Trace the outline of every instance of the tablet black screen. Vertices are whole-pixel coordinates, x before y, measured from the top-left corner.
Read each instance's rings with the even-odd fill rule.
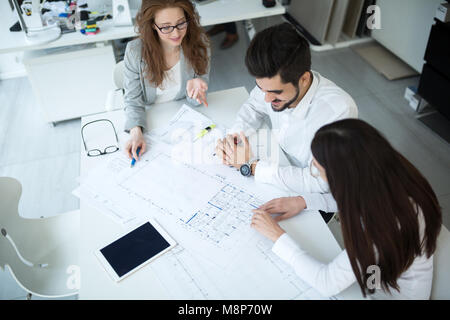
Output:
[[[120,277],[124,275],[157,254],[170,246],[170,245],[151,224],[148,222],[137,228],[100,250],[103,255],[117,274]]]

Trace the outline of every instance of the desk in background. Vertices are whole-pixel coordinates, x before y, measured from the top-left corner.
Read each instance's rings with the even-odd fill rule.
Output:
[[[147,265],[119,283],[115,283],[105,271],[94,255],[94,251],[124,231],[121,226],[115,223],[108,217],[81,200],[80,205],[80,217],[81,229],[79,258],[81,273],[81,287],[79,293],[79,299],[166,299],[171,298],[159,281],[156,274]],[[309,252],[322,261],[331,261],[341,250],[338,244],[319,213],[308,212],[282,222],[282,227]],[[248,93],[244,87],[211,93],[208,96],[209,108],[201,107],[195,109],[215,121],[227,126],[231,127],[237,112],[242,104],[248,97]],[[147,121],[149,129],[165,125],[178,110],[185,101],[181,100],[151,106],[147,111]],[[125,119],[123,110],[82,117],[81,125],[93,120],[106,118],[112,121],[118,131],[122,131]],[[87,157],[82,146],[80,166],[81,176],[86,176],[88,172],[102,161],[105,161],[105,157]],[[355,284],[337,296],[342,299],[361,299],[359,287]],[[125,141],[120,141],[122,147]],[[241,299],[237,295],[234,299]],[[117,152],[123,152],[122,148]]]
[[[52,48],[98,42],[134,37],[137,35],[133,26],[114,27],[111,19],[97,23],[102,32],[94,36],[86,36],[78,32],[64,34],[57,40],[44,44],[31,44],[27,43],[23,32],[10,32],[9,29],[18,19],[15,13],[11,11],[7,1],[1,1],[0,6],[0,10],[2,17],[0,20],[0,38],[2,41],[0,44],[0,54],[11,52]],[[202,26],[207,26],[222,23],[260,18],[283,14],[285,13],[285,8],[279,4],[271,8],[265,8],[262,4],[262,0],[218,0],[205,4],[198,4],[196,7],[200,16],[200,22]]]
[[[24,32],[10,32],[9,28],[17,21],[16,13],[11,11],[7,1],[0,1],[0,10],[2,17],[0,21],[0,54],[21,51],[25,51],[24,59],[27,66],[27,72],[35,95],[41,108],[45,121],[53,123],[105,111],[105,98],[110,90],[114,89],[112,77],[115,61],[112,46],[106,42],[119,39],[137,36],[134,26],[124,27],[114,27],[111,19],[97,23],[101,30],[99,34],[86,36],[78,32],[64,34],[57,40],[44,44],[28,44]],[[197,5],[197,9],[201,18],[201,25],[206,26],[221,23],[253,19],[286,13],[285,8],[278,3],[275,7],[269,8],[264,7],[261,0],[217,0],[210,3]],[[66,53],[44,51],[44,50],[67,47]],[[70,46],[81,45],[87,46],[85,50],[74,50]],[[67,68],[63,65],[67,61]],[[73,68],[77,64],[80,68]]]

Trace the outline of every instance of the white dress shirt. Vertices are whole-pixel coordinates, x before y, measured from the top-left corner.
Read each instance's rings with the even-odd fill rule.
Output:
[[[334,260],[327,264],[320,262],[311,256],[297,244],[293,240],[286,232],[274,244],[271,250],[287,263],[292,266],[298,276],[324,296],[329,297],[336,295],[357,281],[352,269],[348,255],[345,249]],[[392,289],[390,294],[381,289],[376,289],[374,294],[366,296],[372,299],[418,299],[422,300],[430,298],[431,292],[433,272],[433,256],[427,258],[426,254],[416,257],[408,269],[399,277],[397,281],[400,291]],[[420,238],[423,239],[425,228],[424,216],[420,210],[419,219]],[[380,270],[382,278],[383,270]],[[372,275],[373,271],[368,273]]]
[[[261,127],[264,119],[268,116],[271,122],[272,130],[280,146],[285,153],[291,165],[286,167],[280,167],[277,159],[269,160],[260,160],[257,164],[255,170],[255,181],[272,184],[294,193],[302,195],[305,200],[308,209],[324,210],[328,212],[337,211],[336,204],[329,191],[327,183],[320,178],[313,177],[310,173],[309,165],[312,159],[311,143],[317,130],[325,125],[341,119],[357,117],[357,107],[353,99],[343,90],[331,81],[323,77],[317,72],[312,71],[313,77],[312,83],[306,94],[295,108],[289,108],[281,112],[274,112],[270,104],[264,100],[265,93],[256,86],[251,92],[249,98],[243,105],[238,113],[236,122],[230,132],[237,132],[244,131],[248,137]]]

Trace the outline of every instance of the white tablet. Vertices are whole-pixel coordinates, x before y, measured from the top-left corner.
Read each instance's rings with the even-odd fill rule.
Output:
[[[120,236],[115,240],[104,246],[96,250],[95,254],[111,277],[117,282],[123,279],[132,273],[155,259],[175,246],[176,242],[153,220],[150,219],[136,228]]]

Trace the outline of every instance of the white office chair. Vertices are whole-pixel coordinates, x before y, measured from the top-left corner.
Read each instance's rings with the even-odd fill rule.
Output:
[[[123,60],[115,65],[113,72],[113,81],[116,89],[109,91],[106,102],[106,111],[110,111],[118,109],[123,108],[123,87],[124,89],[123,82],[124,64]]]
[[[433,283],[431,297],[432,300],[450,300],[450,233],[448,229],[443,225],[442,226],[437,242],[437,248],[434,255],[434,260]]]
[[[21,184],[15,179],[7,177],[0,177],[0,270],[6,268],[21,287],[28,292],[28,299],[33,295],[49,298],[57,298],[77,295],[79,284],[78,249],[80,224],[79,211],[75,211],[48,218],[28,219],[20,217],[18,211],[18,205],[22,190]]]
[[[124,75],[123,77],[124,69],[124,62],[123,60],[119,62],[118,62],[115,67],[113,73],[113,80],[115,85],[117,89],[123,89],[123,81]]]

